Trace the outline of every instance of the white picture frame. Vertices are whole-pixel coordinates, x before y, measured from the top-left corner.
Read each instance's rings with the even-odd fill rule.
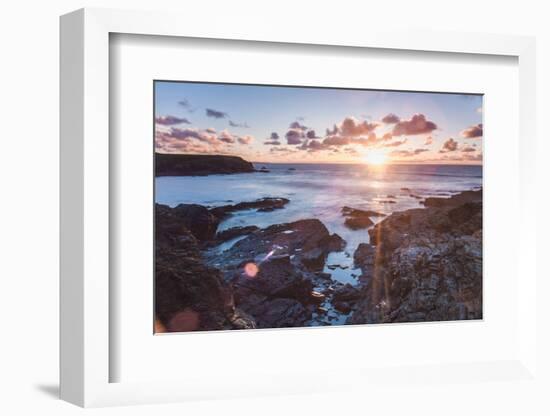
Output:
[[[277,24],[254,25],[239,32],[229,23],[207,28],[198,21],[188,20],[182,25],[182,17],[176,14],[98,9],[83,9],[61,17],[61,350],[61,398],[82,407],[178,401],[219,397],[236,397],[288,393],[327,392],[348,389],[354,383],[360,387],[398,377],[402,380],[430,382],[454,379],[477,383],[486,378],[537,382],[537,360],[536,283],[536,227],[534,189],[530,177],[534,175],[536,150],[533,145],[535,134],[535,40],[529,37],[463,33],[403,32],[374,30],[327,32],[320,27],[305,31],[298,28],[286,28],[283,32]],[[374,48],[460,54],[502,55],[516,57],[519,63],[519,137],[524,139],[519,149],[520,175],[518,241],[518,269],[523,271],[517,294],[519,327],[517,355],[507,360],[416,366],[412,372],[410,368],[331,369],[331,382],[317,382],[320,374],[272,374],[264,379],[229,387],[223,376],[216,384],[206,377],[177,381],[111,382],[110,363],[117,358],[110,349],[110,312],[111,304],[109,274],[112,266],[109,250],[110,228],[110,171],[113,167],[109,152],[109,94],[109,36],[114,33],[142,35],[275,42],[284,44],[327,45],[338,47]]]

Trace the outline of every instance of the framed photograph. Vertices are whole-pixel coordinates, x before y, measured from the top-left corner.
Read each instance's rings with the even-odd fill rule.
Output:
[[[537,383],[536,320],[535,223],[529,178],[534,168],[535,50],[532,38],[474,34],[373,32],[328,35],[323,31],[278,30],[273,24],[251,29],[247,36],[235,35],[229,24],[210,31],[192,22],[182,28],[180,15],[86,9],[61,17],[61,397],[81,407],[365,389],[376,389],[396,378],[402,383],[509,381]],[[520,225],[502,235],[502,223],[516,217]]]
[[[482,222],[483,98],[482,94],[415,92],[314,87],[214,83],[156,80],[154,84],[155,122],[155,333],[203,330],[253,329],[482,319]],[[414,109],[412,114],[396,115]]]

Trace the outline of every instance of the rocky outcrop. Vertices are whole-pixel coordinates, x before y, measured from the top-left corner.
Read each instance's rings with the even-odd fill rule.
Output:
[[[157,237],[164,238],[178,233],[181,227],[189,230],[194,237],[201,241],[205,241],[213,239],[216,233],[217,228],[220,222],[219,218],[210,213],[206,207],[196,204],[181,204],[173,208],[164,205],[156,204],[156,213],[157,227],[161,227],[167,232]],[[162,224],[158,224],[160,218]]]
[[[237,156],[217,155],[172,154],[155,153],[155,172],[156,176],[202,176],[214,174],[230,174],[255,172],[253,164]]]
[[[317,279],[322,280],[326,277],[322,272],[328,254],[332,251],[342,250],[346,243],[336,234],[330,234],[324,225],[317,219],[308,219],[285,224],[279,224],[255,231],[238,241],[229,249],[221,253],[217,253],[209,259],[209,263],[222,269],[225,281],[234,289],[235,304],[252,317],[259,328],[269,328],[287,326],[301,326],[312,318],[312,312],[318,304],[324,300],[325,296],[312,290]]]
[[[244,272],[239,273],[234,276],[231,283],[234,290],[235,300],[241,309],[253,316],[259,328],[268,328],[294,326],[302,326],[311,316],[311,311],[307,310],[306,306],[312,299],[312,292],[313,286],[311,280],[304,276],[295,266],[291,264],[289,255],[280,257],[271,258],[259,265],[257,274],[252,276]]]
[[[356,209],[345,206],[341,210],[343,215],[347,217],[344,222],[347,227],[353,230],[362,229],[368,228],[374,224],[370,217],[378,217],[385,216],[385,214],[370,210],[364,210]]]
[[[427,198],[427,209],[414,209],[393,214],[369,230],[372,245],[360,244],[354,256],[355,263],[362,269],[361,279],[364,283],[360,300],[355,305],[349,323],[369,323],[480,319],[482,315],[482,241],[481,236],[482,216],[481,191],[468,192],[449,198]]]
[[[273,256],[291,256],[293,263],[304,267],[309,270],[321,270],[329,252],[342,250],[346,243],[336,234],[330,235],[327,229],[322,222],[316,219],[307,219],[290,223],[278,224],[256,231],[239,241],[217,259],[229,268],[238,267],[244,262],[253,262],[258,263]]]
[[[259,212],[270,212],[275,210],[284,208],[290,201],[285,198],[273,198],[267,197],[252,201],[241,202],[233,205],[226,205],[217,207],[210,209],[210,213],[211,213],[221,220],[232,214],[233,212],[245,210],[255,209]]]
[[[312,319],[312,313],[325,298],[324,294],[313,291],[315,279],[326,280],[322,271],[328,254],[332,251],[342,250],[346,243],[336,234],[331,234],[319,220],[311,219],[275,225],[260,230],[257,226],[234,227],[215,234],[221,220],[217,215],[226,216],[238,209],[259,209],[285,205],[289,201],[279,198],[272,198],[233,205],[228,209],[215,211],[199,205],[182,204],[174,208],[156,204],[156,254],[155,311],[158,327],[169,332],[197,330],[263,328],[302,326]],[[241,236],[245,237],[223,253],[209,250],[209,247]]]
[[[156,205],[156,213],[155,232],[156,236],[155,255],[155,313],[160,327],[169,332],[178,332],[196,330],[231,329],[241,329],[254,328],[256,324],[248,315],[235,307],[232,290],[224,281],[219,269],[206,265],[202,257],[197,236],[186,227],[185,213],[194,213],[194,210],[172,209],[166,206]]]
[[[353,208],[346,206],[344,206],[341,210],[341,211],[344,216],[359,217],[363,216],[374,217],[384,217],[387,215],[386,214],[371,210],[364,210]]]
[[[215,241],[217,244],[231,240],[238,237],[250,234],[260,229],[256,226],[237,226],[218,232],[215,237]]]

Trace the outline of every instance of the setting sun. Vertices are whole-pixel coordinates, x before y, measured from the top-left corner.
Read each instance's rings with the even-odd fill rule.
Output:
[[[380,150],[376,149],[371,149],[373,150],[368,151],[364,157],[364,160],[367,164],[372,165],[383,165],[387,160],[387,154],[384,152]]]

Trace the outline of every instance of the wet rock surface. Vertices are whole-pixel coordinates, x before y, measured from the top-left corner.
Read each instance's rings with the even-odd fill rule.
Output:
[[[216,216],[212,215],[206,207],[196,204],[181,204],[173,208],[164,205],[156,204],[156,219],[160,219],[160,223],[155,226],[164,232],[159,235],[157,232],[157,238],[168,238],[170,235],[178,233],[182,227],[189,231],[194,237],[201,241],[205,241],[213,239],[220,221]]]
[[[370,227],[375,223],[371,219],[371,217],[381,217],[385,216],[385,214],[370,210],[364,210],[352,208],[345,206],[341,209],[342,215],[346,217],[345,222],[344,222],[347,227],[353,230],[364,229]]]
[[[292,263],[313,271],[322,270],[329,252],[342,250],[346,244],[338,234],[330,234],[325,226],[318,219],[307,219],[290,223],[278,224],[253,232],[243,239],[237,242],[230,248],[217,257],[216,263],[223,264],[227,270],[241,266],[243,262],[253,262],[258,264],[273,256],[291,256]]]
[[[176,332],[195,330],[233,329],[255,328],[255,321],[235,307],[232,293],[225,283],[219,270],[206,265],[200,251],[198,238],[183,224],[182,213],[190,211],[156,205],[156,238],[155,257],[156,269],[155,292],[155,311],[157,319],[167,331]]]
[[[242,226],[244,227],[237,226],[239,227],[234,227],[218,232],[215,237],[215,243],[219,244],[223,242],[228,241],[241,236],[247,235],[260,229],[256,226]]]
[[[482,315],[482,247],[481,234],[482,218],[482,191],[467,192],[448,198],[426,198],[427,208],[394,213],[371,229],[369,233],[372,245],[360,245],[353,258],[363,272],[362,296],[356,304],[348,323],[369,323],[480,319]]]
[[[255,209],[259,212],[270,212],[277,209],[281,209],[291,201],[285,198],[268,198],[259,199],[254,201],[244,202],[232,205],[226,205],[210,209],[209,212],[220,220],[224,219],[236,211]]]

